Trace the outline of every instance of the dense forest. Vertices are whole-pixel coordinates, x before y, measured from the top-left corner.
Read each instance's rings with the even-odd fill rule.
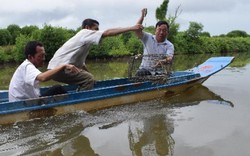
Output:
[[[166,20],[170,25],[168,40],[169,40],[175,45],[175,54],[189,54],[216,53],[239,52],[246,52],[250,51],[250,35],[241,30],[233,30],[226,34],[222,34],[218,36],[211,36],[209,32],[203,32],[203,24],[191,21],[187,30],[183,31],[179,31],[179,24],[175,22],[181,12],[179,7],[176,10],[175,15],[171,16],[172,15],[167,16],[167,8],[169,0],[163,0],[163,3],[156,10],[156,20]],[[21,27],[15,24],[11,24],[6,28],[0,28],[0,63],[11,62],[20,62],[24,60],[24,56],[23,51],[25,43],[30,40],[38,40],[44,44],[46,51],[46,59],[49,61],[57,49],[62,45],[71,37],[81,29],[79,27],[75,30],[61,27],[56,27],[46,24],[40,29],[38,26],[32,25]],[[100,45],[92,45],[88,58],[106,58],[127,56],[141,54],[143,51],[143,45],[133,32],[129,32],[117,36],[104,39]],[[154,34],[154,26],[149,26],[144,28],[144,31],[149,32]]]

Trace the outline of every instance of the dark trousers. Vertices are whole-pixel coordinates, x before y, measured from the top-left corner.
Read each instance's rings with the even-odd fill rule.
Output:
[[[46,91],[47,92],[42,93],[41,97],[42,96],[52,96],[53,95],[64,94],[68,92],[60,85],[55,85],[53,86]]]

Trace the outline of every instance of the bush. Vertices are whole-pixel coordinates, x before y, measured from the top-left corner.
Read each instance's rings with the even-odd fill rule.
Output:
[[[17,37],[16,42],[14,53],[14,60],[17,62],[21,62],[25,59],[24,50],[25,46],[27,42],[33,40],[33,38],[29,36],[21,35]]]
[[[14,60],[14,54],[13,56],[14,51],[14,47],[12,46],[3,46],[5,47],[0,47],[0,63],[10,62]]]
[[[69,30],[59,27],[54,27],[47,25],[46,24],[42,30],[41,30],[40,34],[39,41],[42,42],[45,48],[46,52],[46,60],[50,60],[53,56],[56,51],[71,37],[74,35],[72,31],[67,31]]]

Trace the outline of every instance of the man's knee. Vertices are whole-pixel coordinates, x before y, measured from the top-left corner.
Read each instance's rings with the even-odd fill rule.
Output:
[[[78,90],[77,88],[78,91],[83,90],[88,90],[93,88],[96,81],[94,78],[94,76],[90,73],[87,74],[86,73],[84,77],[79,85]]]

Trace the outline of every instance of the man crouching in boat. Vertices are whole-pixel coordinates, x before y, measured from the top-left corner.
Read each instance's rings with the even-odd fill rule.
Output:
[[[169,31],[169,24],[165,21],[158,21],[156,24],[155,31],[155,35],[139,30],[136,31],[136,34],[141,41],[142,41],[144,48],[142,60],[141,64],[138,71],[137,70],[136,76],[140,76],[153,75],[162,74],[166,73],[166,69],[162,68],[164,66],[162,65],[170,64],[172,63],[174,52],[174,46],[171,42],[166,39],[168,35]],[[147,9],[145,7],[142,11],[142,14],[137,23],[138,24],[142,24],[143,20],[147,13]]]
[[[77,91],[92,89],[95,83],[94,77],[87,68],[87,66],[85,62],[87,57],[89,53],[90,46],[94,44],[97,45],[101,42],[101,39],[121,34],[122,33],[139,30],[144,28],[141,24],[137,24],[133,26],[120,28],[111,28],[104,31],[99,30],[99,22],[93,19],[87,19],[83,20],[82,25],[82,29],[59,48],[49,62],[48,69],[53,69],[58,65],[66,63],[75,65],[80,71],[79,73],[75,74],[70,73],[66,70],[57,73],[53,78],[53,80],[64,83],[78,85]]]
[[[45,58],[45,50],[42,43],[41,43],[37,41],[31,41],[26,44],[25,49],[25,55],[26,59],[24,61],[16,70],[10,82],[9,89],[9,100],[10,102],[22,100],[32,98],[37,98],[41,96],[46,96],[66,93],[66,91],[59,85],[54,86],[42,95],[40,93],[39,82],[44,82],[50,80],[52,76],[62,70],[67,69],[72,72],[76,72],[75,73],[79,72],[77,68],[73,65],[67,64],[60,65],[53,69],[45,72],[41,72],[41,71],[36,68],[38,68],[43,66]]]

